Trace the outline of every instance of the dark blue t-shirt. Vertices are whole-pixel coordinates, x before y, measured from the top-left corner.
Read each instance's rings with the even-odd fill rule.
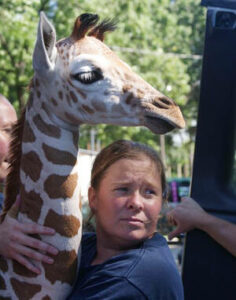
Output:
[[[82,252],[81,265],[78,279],[74,289],[71,295],[68,299],[73,300],[77,299],[81,300],[85,299],[92,300],[123,300],[121,299],[134,300],[144,299],[153,300],[184,300],[182,282],[172,255],[164,238],[160,235],[156,233],[152,238],[145,241],[137,248],[129,250],[113,257],[101,264],[95,265],[90,265],[96,253],[96,235],[92,233],[87,233],[83,235],[82,244]]]

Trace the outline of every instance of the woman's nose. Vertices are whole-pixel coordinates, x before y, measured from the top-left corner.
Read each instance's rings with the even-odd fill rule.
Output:
[[[129,196],[128,203],[128,208],[131,209],[138,210],[142,210],[143,208],[143,199],[140,193],[138,191],[133,193]]]

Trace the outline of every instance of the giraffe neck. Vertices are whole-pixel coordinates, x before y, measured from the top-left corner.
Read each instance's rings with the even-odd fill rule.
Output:
[[[25,214],[25,218],[30,219],[41,224],[45,224],[49,208],[59,215],[63,216],[62,207],[69,205],[67,215],[76,209],[72,206],[78,204],[79,198],[78,175],[77,154],[78,156],[78,132],[68,130],[57,126],[52,120],[52,114],[49,115],[43,104],[40,109],[32,107],[27,108],[26,112],[22,146],[21,171],[20,170],[22,205],[21,213]],[[30,192],[36,194],[38,199],[37,209],[33,208],[31,216],[28,212],[35,201],[24,201],[24,198],[33,198],[28,195]],[[78,212],[78,205],[76,208]]]
[[[33,96],[26,109],[25,120],[22,142],[22,153],[20,171],[20,178],[21,184],[20,188],[21,204],[20,212],[17,218],[23,222],[35,222],[55,229],[56,234],[50,237],[43,235],[39,236],[38,238],[54,246],[59,250],[59,254],[54,258],[54,265],[49,265],[41,262],[36,263],[41,270],[41,274],[36,276],[34,273],[23,268],[17,263],[13,261],[9,263],[9,268],[13,273],[16,281],[12,282],[9,274],[9,282],[19,299],[23,299],[24,289],[28,284],[36,284],[38,291],[35,295],[37,300],[49,295],[51,299],[65,299],[70,292],[76,278],[78,267],[81,233],[82,217],[79,200],[78,171],[78,165],[77,161],[79,132],[68,130],[70,126],[66,128],[66,126],[60,127],[53,121],[52,117],[45,108],[45,104],[36,105],[34,99],[36,95]],[[25,281],[21,283],[22,275]]]
[[[67,131],[69,131],[73,132],[78,133],[78,126],[73,124],[64,122],[63,120],[58,117],[48,109],[46,107],[44,108],[46,112],[49,119],[51,120],[54,125],[58,127]]]

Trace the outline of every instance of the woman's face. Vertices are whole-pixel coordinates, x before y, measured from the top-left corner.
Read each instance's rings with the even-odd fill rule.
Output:
[[[96,222],[97,236],[104,245],[111,245],[116,248],[120,249],[137,245],[140,242],[152,236],[156,229],[158,216],[162,206],[162,191],[161,178],[156,166],[146,155],[140,155],[139,159],[121,159],[109,167],[100,183],[99,187],[96,191],[92,188],[89,189],[89,201],[91,209],[95,212]]]

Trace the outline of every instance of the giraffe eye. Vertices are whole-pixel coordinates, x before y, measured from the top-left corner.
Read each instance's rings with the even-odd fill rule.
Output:
[[[86,71],[78,73],[72,76],[75,80],[79,81],[84,84],[91,84],[97,81],[102,79],[103,77],[100,71],[98,70],[93,70],[91,71]]]

